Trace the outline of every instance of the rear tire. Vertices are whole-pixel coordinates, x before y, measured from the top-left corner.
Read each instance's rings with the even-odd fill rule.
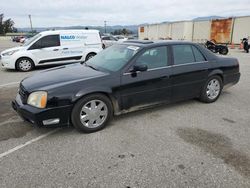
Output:
[[[227,55],[228,53],[228,49],[226,48],[224,48],[220,50],[219,53],[223,55]]]
[[[79,100],[75,105],[72,111],[71,118],[72,123],[75,128],[79,131],[81,132],[90,133],[98,131],[104,128],[107,124],[113,115],[113,109],[112,104],[108,97],[102,94],[93,94],[85,97]]]
[[[211,103],[216,101],[219,97],[221,93],[223,86],[222,80],[221,77],[216,75],[217,76],[212,76],[208,79],[204,85],[202,90],[201,92],[200,101],[207,103]]]
[[[17,60],[16,65],[17,70],[24,72],[32,71],[31,70],[35,68],[33,61],[29,58],[21,58]]]

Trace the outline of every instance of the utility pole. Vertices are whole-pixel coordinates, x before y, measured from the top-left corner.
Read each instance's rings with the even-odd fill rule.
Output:
[[[105,34],[106,32],[107,21],[104,21],[104,22]]]
[[[31,15],[27,15],[29,16],[30,23],[31,31],[33,34],[33,29],[32,24]]]

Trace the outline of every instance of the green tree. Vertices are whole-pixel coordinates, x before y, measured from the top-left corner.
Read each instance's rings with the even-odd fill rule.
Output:
[[[4,14],[0,14],[0,34],[2,34],[2,35],[7,33],[10,32],[17,32],[17,30],[14,26],[14,21],[10,18],[4,21]]]
[[[132,34],[132,31],[129,30],[125,28],[121,29],[118,29],[111,33],[114,35],[127,35]]]
[[[0,34],[4,34],[3,21],[4,15],[2,14],[0,14]]]

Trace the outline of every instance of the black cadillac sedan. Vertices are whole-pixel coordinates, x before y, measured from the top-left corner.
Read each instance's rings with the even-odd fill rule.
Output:
[[[240,76],[238,60],[234,58],[222,57],[215,55],[211,52],[203,47],[197,44],[189,42],[171,41],[154,42],[150,41],[129,41],[113,46],[104,50],[94,57],[83,64],[75,64],[53,68],[35,74],[22,80],[16,99],[12,103],[13,107],[23,119],[40,126],[57,125],[68,125],[73,124],[74,127],[83,132],[93,132],[104,128],[112,116],[165,103],[168,103],[195,98],[199,98],[201,102],[210,103],[216,101],[220,95],[223,88],[236,84],[239,80]]]

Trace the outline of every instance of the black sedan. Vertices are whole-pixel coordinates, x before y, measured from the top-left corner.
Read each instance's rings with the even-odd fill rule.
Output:
[[[113,46],[104,50],[94,57],[83,64],[75,64],[53,68],[37,73],[32,76],[25,79],[20,83],[19,91],[16,98],[12,103],[13,107],[23,119],[40,126],[59,125],[68,125],[73,124],[74,127],[83,132],[93,132],[104,128],[112,116],[165,103],[173,102],[195,98],[199,98],[202,102],[209,103],[216,101],[221,93],[222,89],[237,83],[240,77],[238,60],[234,58],[222,57],[215,55],[211,52],[200,45],[189,42],[166,41],[162,42],[142,41],[128,41]]]

